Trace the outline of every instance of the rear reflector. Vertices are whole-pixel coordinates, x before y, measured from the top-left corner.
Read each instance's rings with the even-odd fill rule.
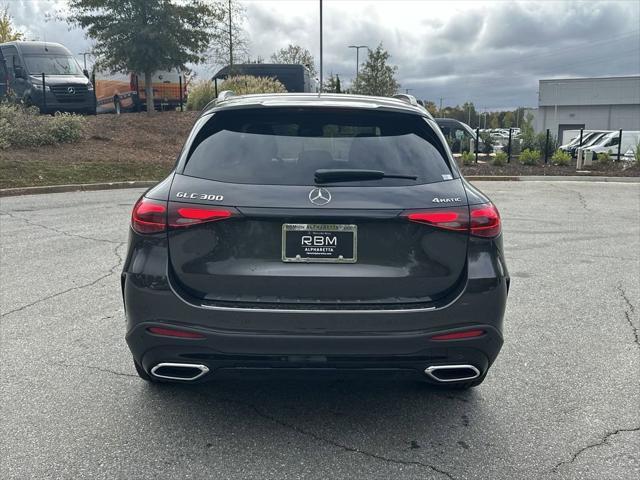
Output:
[[[469,330],[457,332],[446,334],[438,335],[431,337],[431,340],[441,341],[442,340],[452,340],[469,338],[478,337],[484,335],[486,331],[479,329],[475,329],[473,330]]]
[[[186,227],[193,225],[222,220],[230,218],[235,215],[235,210],[227,208],[215,207],[211,207],[204,205],[177,203],[179,202],[169,202],[169,226],[173,228]]]
[[[185,338],[196,339],[201,339],[206,338],[204,335],[197,333],[186,331],[166,328],[158,327],[149,327],[147,330],[151,333],[158,335],[169,337]]]
[[[142,197],[138,201],[134,207],[132,213],[131,226],[137,233],[146,234],[162,232],[166,229],[166,211],[165,202],[153,200]]]

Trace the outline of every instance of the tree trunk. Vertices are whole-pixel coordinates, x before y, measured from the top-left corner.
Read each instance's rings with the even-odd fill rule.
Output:
[[[152,84],[152,72],[144,72],[145,84],[145,94],[147,113],[151,115],[154,111],[153,85]]]

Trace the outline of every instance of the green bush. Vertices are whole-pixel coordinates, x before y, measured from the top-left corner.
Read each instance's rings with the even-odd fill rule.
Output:
[[[633,153],[635,161],[636,164],[640,164],[640,143],[638,143],[633,150]]]
[[[461,155],[462,164],[465,165],[472,165],[475,161],[475,154],[467,151],[463,151]]]
[[[607,165],[611,163],[611,159],[610,152],[602,152],[597,154],[597,162],[602,165]]]
[[[215,98],[215,89],[212,81],[208,80],[198,83],[189,89],[186,106],[187,110],[200,111],[211,101]]]
[[[228,77],[219,87],[219,91],[231,90],[237,95],[257,94],[268,93],[286,93],[287,91],[283,84],[277,79],[270,77],[258,77],[246,75]]]
[[[0,149],[6,149],[12,147],[34,147],[51,144],[78,142],[82,137],[86,124],[85,118],[78,115],[66,113],[59,113],[54,116],[40,115],[36,107],[25,108],[21,105],[2,103],[0,107]]]
[[[491,137],[489,132],[484,132],[480,134],[481,139],[483,143],[483,153],[488,154],[492,153],[493,149],[494,142],[492,138]]]
[[[491,163],[496,166],[503,166],[506,164],[508,156],[507,155],[504,151],[500,151],[498,152],[497,152]]]
[[[229,90],[233,91],[236,95],[242,95],[268,93],[286,93],[287,91],[283,84],[277,79],[270,77],[258,77],[246,75],[230,76],[218,85],[218,92]],[[200,110],[206,106],[211,100],[215,99],[215,87],[212,81],[208,80],[199,83],[189,90],[187,105],[187,110]]]
[[[520,162],[524,165],[537,165],[541,157],[541,152],[538,150],[531,150],[527,148],[521,152],[520,157],[519,156]]]
[[[552,162],[556,165],[562,166],[566,166],[570,165],[572,158],[570,154],[561,150],[556,150],[552,157]]]

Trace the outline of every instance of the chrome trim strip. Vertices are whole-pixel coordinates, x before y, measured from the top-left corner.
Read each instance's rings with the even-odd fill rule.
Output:
[[[209,368],[205,365],[199,364],[177,363],[160,363],[151,368],[151,374],[158,378],[173,380],[189,381],[193,381],[203,376],[209,372]],[[200,370],[200,373],[193,377],[192,378],[176,377],[165,375],[163,375],[156,373],[158,369],[163,367],[184,368],[194,368]]]
[[[425,373],[430,377],[436,381],[445,383],[450,382],[455,382],[468,380],[472,380],[480,376],[480,372],[475,366],[471,365],[437,365],[435,366],[430,366],[425,369]],[[473,376],[463,377],[452,379],[441,379],[433,374],[439,370],[444,370],[459,369],[464,368],[472,370],[475,374]]]
[[[291,313],[314,314],[312,313],[327,314],[345,313],[348,314],[373,314],[396,313],[405,313],[434,311],[438,307],[428,307],[412,309],[359,309],[355,310],[343,309],[284,309],[264,308],[228,307],[224,307],[200,304],[199,307],[211,310],[226,311],[251,312],[286,313]]]

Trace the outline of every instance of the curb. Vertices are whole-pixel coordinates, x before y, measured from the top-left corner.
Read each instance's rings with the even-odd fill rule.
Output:
[[[640,183],[640,177],[616,177],[594,176],[480,176],[469,175],[464,177],[467,181],[553,181],[576,182],[604,182],[635,183]]]
[[[122,182],[115,182],[84,184],[78,184],[12,188],[0,189],[0,197],[69,192],[82,191],[90,191],[133,188],[149,188],[156,185],[159,181],[126,181]],[[578,182],[599,182],[640,183],[640,177],[614,177],[592,176],[524,176],[471,176],[464,176],[467,181],[551,181]]]
[[[58,185],[30,187],[24,187],[0,189],[0,197],[40,194],[56,193],[80,191],[86,191],[105,190],[131,188],[148,188],[156,185],[159,181],[126,181],[122,182],[111,182],[103,183],[81,184]]]

